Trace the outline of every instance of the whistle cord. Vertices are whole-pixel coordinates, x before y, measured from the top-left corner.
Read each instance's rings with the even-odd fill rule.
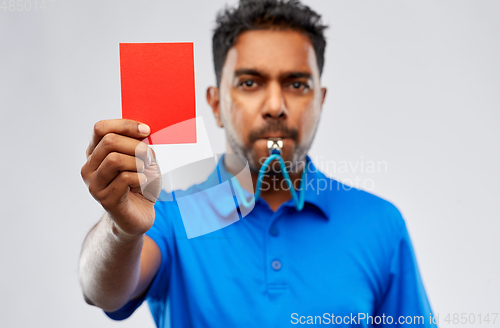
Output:
[[[301,187],[299,190],[299,195],[298,197],[292,182],[286,168],[283,158],[280,156],[278,151],[273,151],[273,153],[265,160],[260,169],[259,172],[256,185],[256,189],[253,201],[249,201],[248,202],[243,193],[242,188],[238,183],[233,184],[233,185],[237,191],[239,198],[241,202],[245,207],[249,207],[257,200],[260,195],[261,187],[263,178],[265,173],[271,162],[275,159],[279,161],[282,174],[289,187],[291,195],[295,204],[295,208],[299,211],[303,210],[304,204],[304,188],[305,176],[306,168],[304,167],[301,177]]]

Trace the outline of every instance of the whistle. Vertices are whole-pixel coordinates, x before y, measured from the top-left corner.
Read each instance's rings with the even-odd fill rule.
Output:
[[[268,154],[270,155],[274,154],[281,155],[283,146],[283,140],[280,138],[269,138],[267,142]]]

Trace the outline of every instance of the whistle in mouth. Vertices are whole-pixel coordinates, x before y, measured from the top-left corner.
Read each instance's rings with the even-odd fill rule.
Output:
[[[269,155],[276,154],[281,155],[283,146],[283,140],[280,138],[269,138],[267,142],[268,153]]]

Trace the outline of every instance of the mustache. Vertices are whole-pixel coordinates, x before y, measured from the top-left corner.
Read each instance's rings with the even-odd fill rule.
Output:
[[[267,134],[272,133],[279,133],[283,137],[287,137],[293,139],[296,143],[298,140],[298,128],[289,128],[283,121],[269,120],[264,126],[256,130],[250,132],[249,137],[249,141],[252,143],[260,139],[264,138]]]

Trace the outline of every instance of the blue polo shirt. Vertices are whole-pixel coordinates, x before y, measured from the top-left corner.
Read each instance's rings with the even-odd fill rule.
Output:
[[[291,198],[274,213],[263,199],[258,198],[252,211],[243,217],[234,204],[239,204],[230,189],[224,188],[194,201],[193,206],[199,220],[227,218],[235,222],[223,228],[195,238],[188,239],[175,194],[162,193],[155,206],[156,218],[153,226],[146,234],[154,240],[161,252],[162,260],[160,268],[144,298],[133,300],[117,311],[106,315],[116,320],[126,319],[146,298],[157,327],[285,327],[305,324],[330,325],[349,327],[392,327],[396,325],[423,327],[435,327],[431,318],[431,309],[423,286],[412,245],[405,223],[398,209],[389,202],[370,193],[343,184],[327,177],[316,168],[308,157],[305,182],[305,204],[303,210],[298,213]],[[221,176],[228,175],[221,160],[218,166],[205,182],[194,187],[201,191],[220,185]],[[231,207],[223,200],[234,197],[234,203]]]

